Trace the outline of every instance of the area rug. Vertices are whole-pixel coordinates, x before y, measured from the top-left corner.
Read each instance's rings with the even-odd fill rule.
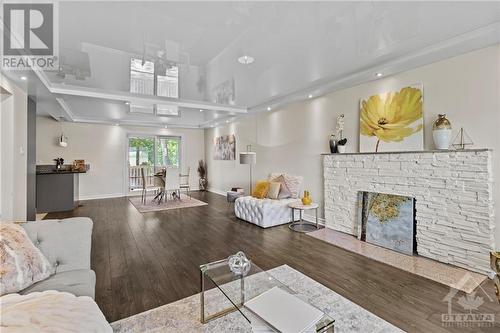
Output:
[[[410,256],[359,240],[355,237],[338,231],[327,228],[325,228],[308,233],[307,235],[324,241],[334,245],[369,258],[426,278],[453,288],[469,293],[475,290],[487,277],[484,275],[461,268],[443,263],[420,256]]]
[[[335,319],[335,332],[377,332],[381,333],[396,332],[403,332],[403,331],[310,278],[286,265],[282,265],[267,272],[296,292],[297,296],[305,300]],[[251,326],[239,312],[234,312],[210,322],[204,325],[200,323],[200,296],[197,294],[178,301],[111,323],[114,332],[226,332],[252,332]],[[225,298],[218,289],[212,289],[206,292],[205,302],[208,312],[213,313],[225,306]]]
[[[129,197],[129,201],[133,204],[138,211],[142,213],[158,211],[176,209],[195,207],[207,205],[207,203],[201,201],[194,198],[191,198],[185,194],[181,194],[180,199],[170,199],[165,202],[158,204],[156,202],[152,202],[153,196],[148,196],[145,204],[143,204],[140,196]]]

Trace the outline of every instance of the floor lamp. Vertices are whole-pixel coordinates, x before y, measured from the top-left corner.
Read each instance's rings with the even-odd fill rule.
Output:
[[[250,192],[249,195],[253,194],[252,193],[252,165],[256,164],[256,152],[252,152],[251,149],[251,145],[247,145],[247,151],[245,152],[240,152],[239,157],[240,155],[240,164],[249,164],[250,166],[250,179],[249,188]]]

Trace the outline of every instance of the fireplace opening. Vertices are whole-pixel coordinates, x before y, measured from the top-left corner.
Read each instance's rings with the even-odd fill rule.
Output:
[[[416,200],[412,197],[374,192],[365,192],[363,191],[358,193],[358,238],[363,241],[380,246],[409,255],[417,255],[415,207]]]

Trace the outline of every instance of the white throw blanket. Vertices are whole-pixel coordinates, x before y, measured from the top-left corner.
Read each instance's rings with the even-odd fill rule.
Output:
[[[77,297],[69,293],[50,290],[42,292],[34,292],[27,295],[14,294],[10,294],[0,297],[0,330],[2,333],[41,332],[83,332],[87,333],[94,332],[112,332],[112,329],[97,305],[92,298],[85,296]]]

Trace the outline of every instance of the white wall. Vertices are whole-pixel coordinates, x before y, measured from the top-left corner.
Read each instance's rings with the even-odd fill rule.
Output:
[[[0,149],[0,180],[1,178],[0,196],[1,204],[0,219],[6,221],[11,221],[13,220],[22,221],[26,220],[26,196],[27,162],[26,150],[27,142],[27,96],[24,90],[13,83],[0,73],[0,85],[5,94],[1,94],[0,109],[0,116],[1,120],[0,131],[1,142]]]
[[[446,113],[452,124],[455,133],[463,126],[474,142],[476,148],[492,148],[494,156],[494,175],[500,178],[500,103],[499,99],[500,93],[500,46],[496,45],[374,81],[269,112],[242,118],[228,125],[206,130],[205,135],[205,147],[210,188],[216,191],[224,191],[233,185],[248,188],[248,165],[239,165],[239,161],[213,161],[212,156],[212,144],[214,136],[235,133],[237,142],[237,152],[245,150],[245,144],[252,144],[257,154],[257,163],[254,167],[255,179],[266,178],[270,172],[281,171],[304,176],[304,187],[310,190],[314,199],[323,205],[323,182],[321,153],[329,152],[328,141],[330,134],[334,132],[336,116],[345,113],[345,134],[348,139],[347,152],[358,152],[359,126],[359,100],[370,95],[422,82],[424,89],[424,131],[425,149],[433,149],[432,132],[432,124],[439,113]],[[499,218],[500,188],[497,184],[495,192],[496,210],[496,232],[497,248],[500,244],[500,223]]]
[[[74,123],[60,123],[50,118],[37,117],[37,164],[53,164],[53,158],[62,157],[69,164],[76,159],[83,159],[92,166],[88,173],[80,175],[80,199],[86,199],[121,196],[127,193],[127,141],[128,135],[142,134],[147,135],[173,135],[182,137],[181,156],[181,165],[184,171],[191,166],[191,174],[190,181],[193,188],[198,188],[198,177],[196,172],[198,160],[204,158],[203,130],[193,129],[168,129],[141,127],[119,126],[96,124]],[[68,148],[59,147],[57,142],[62,130],[68,138]]]

